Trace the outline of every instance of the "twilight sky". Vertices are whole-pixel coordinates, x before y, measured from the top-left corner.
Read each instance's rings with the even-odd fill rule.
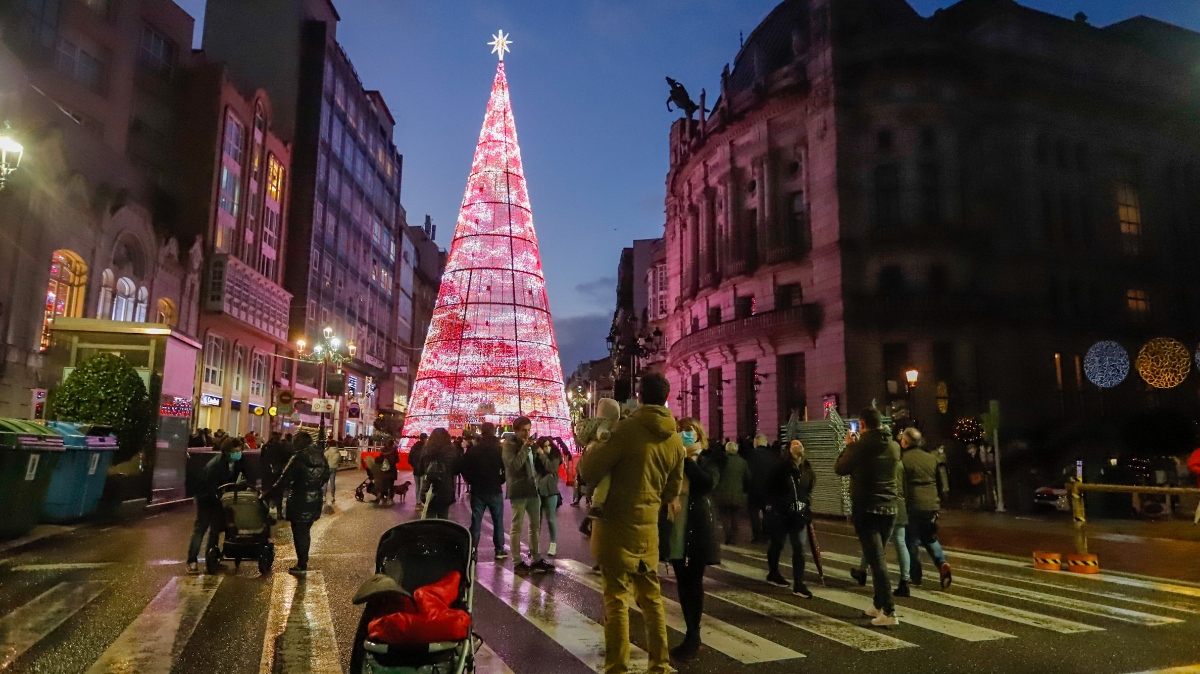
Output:
[[[696,99],[702,87],[715,99],[722,67],[737,54],[740,30],[747,35],[777,3],[771,0],[333,0],[342,18],[337,34],[367,89],[381,89],[397,122],[396,143],[404,158],[402,198],[410,224],[420,224],[428,213],[438,225],[438,242],[448,248],[494,74],[495,58],[486,44],[498,28],[511,34],[512,46],[506,60],[515,117],[564,369],[568,376],[581,360],[602,357],[615,300],[615,275],[621,249],[635,239],[662,235],[668,128],[676,114],[666,112],[666,74],[682,81]],[[1066,17],[1085,10],[1092,25],[1102,26],[1140,13],[1200,31],[1200,3],[1189,0],[1023,0],[1023,4]],[[942,0],[909,0],[922,16],[954,3]],[[198,39],[205,0],[175,0],[196,18]]]

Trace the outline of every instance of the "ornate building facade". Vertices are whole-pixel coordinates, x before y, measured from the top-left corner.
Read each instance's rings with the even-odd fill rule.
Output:
[[[1152,337],[1169,336],[1196,345],[1199,286],[1187,258],[1196,245],[1200,125],[1196,120],[1198,88],[1188,69],[1200,62],[1200,35],[1140,16],[1104,28],[1035,11],[1008,0],[966,0],[924,19],[902,0],[785,0],[752,32],[722,79],[712,111],[676,121],[671,128],[665,235],[671,308],[667,322],[667,371],[683,413],[701,418],[714,438],[776,433],[791,413],[818,419],[828,405],[851,414],[874,400],[900,414],[909,409],[935,437],[948,437],[956,419],[986,410],[990,399],[1002,401],[1007,426],[1027,432],[1086,421],[1108,410],[1170,405],[1196,412],[1196,394],[1187,387],[1153,390],[1135,376],[1105,394],[1084,379],[1082,357],[1097,340],[1114,339],[1132,351]]]

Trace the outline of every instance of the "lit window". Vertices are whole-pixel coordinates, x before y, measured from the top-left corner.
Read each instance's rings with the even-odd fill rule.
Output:
[[[137,288],[131,279],[124,277],[117,281],[115,294],[112,305],[112,309],[109,319],[116,321],[131,321],[134,317]]]
[[[164,298],[160,298],[157,303],[157,311],[156,322],[174,327],[176,326],[176,320],[177,312],[174,304],[170,299]]]
[[[255,352],[252,357],[251,376],[251,385],[250,396],[261,398],[265,396],[267,372],[267,356],[261,353]]]
[[[83,302],[86,291],[86,265],[80,257],[71,251],[60,250],[53,252],[45,307],[44,322],[41,340],[41,350],[46,350],[50,345],[51,332],[50,328],[56,316],[73,317],[82,317]]]
[[[1126,293],[1127,310],[1134,316],[1144,316],[1149,313],[1150,307],[1148,294],[1146,290],[1129,289]]]
[[[282,165],[273,155],[269,157],[268,166],[267,193],[269,197],[277,202],[282,202],[282,192],[284,181],[284,170]]]
[[[204,355],[204,383],[218,387],[222,386],[225,363],[226,339],[212,335],[206,336]]]
[[[146,322],[147,318],[148,308],[149,291],[144,286],[137,289],[136,302],[134,308],[133,320],[136,322]]]
[[[220,183],[220,208],[236,218],[238,214],[240,198],[240,186],[239,174],[222,165]]]
[[[141,66],[148,71],[164,78],[170,78],[177,58],[178,48],[174,42],[161,33],[149,27],[145,27],[142,32],[139,59]]]
[[[1142,245],[1142,228],[1139,199],[1137,188],[1126,182],[1118,182],[1116,186],[1116,197],[1119,223],[1123,252],[1132,255],[1140,254]]]

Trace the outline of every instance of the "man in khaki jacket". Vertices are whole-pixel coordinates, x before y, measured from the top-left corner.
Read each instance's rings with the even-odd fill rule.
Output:
[[[580,461],[579,470],[588,484],[596,484],[607,475],[612,479],[602,518],[596,521],[591,539],[593,556],[601,568],[605,609],[605,674],[627,674],[629,667],[629,600],[631,593],[642,612],[647,632],[649,663],[648,674],[666,674],[671,671],[664,610],[657,570],[659,559],[658,522],[662,503],[672,503],[679,494],[682,482],[685,451],[672,414],[665,406],[671,387],[661,374],[651,374],[641,378],[639,394],[641,407],[615,426],[608,441],[589,450]]]

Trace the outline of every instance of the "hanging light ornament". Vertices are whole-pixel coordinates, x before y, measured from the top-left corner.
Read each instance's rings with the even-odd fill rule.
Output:
[[[981,424],[975,417],[966,417],[959,420],[956,424],[954,432],[955,438],[964,443],[977,443],[981,441],[983,437],[983,429]]]
[[[1191,355],[1185,346],[1177,340],[1163,337],[1151,340],[1139,351],[1136,361],[1136,366],[1139,374],[1147,384],[1154,388],[1169,389],[1180,385],[1190,373],[1192,361]]]
[[[1130,367],[1130,360],[1127,351],[1118,343],[1114,341],[1101,341],[1092,345],[1087,352],[1084,361],[1084,371],[1089,381],[1103,389],[1112,388],[1118,385],[1127,377]]]

